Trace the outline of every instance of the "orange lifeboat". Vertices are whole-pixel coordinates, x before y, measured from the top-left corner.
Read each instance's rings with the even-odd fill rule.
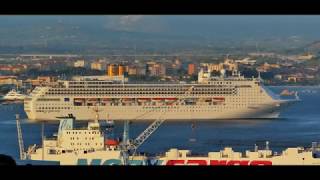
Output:
[[[217,102],[225,101],[225,98],[223,97],[214,97],[212,98],[214,102],[215,100],[216,102],[219,101]]]
[[[165,100],[165,98],[152,98],[152,101],[161,101]]]
[[[119,141],[112,139],[109,139],[105,140],[105,145],[108,146],[115,146],[119,145]]]
[[[138,98],[138,102],[143,102],[150,101],[151,98]]]
[[[170,102],[178,100],[178,98],[165,98],[166,103],[167,102]]]

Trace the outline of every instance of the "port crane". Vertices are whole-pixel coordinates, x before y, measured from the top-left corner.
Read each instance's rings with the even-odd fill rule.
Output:
[[[21,127],[20,122],[20,118],[19,114],[16,114],[16,118],[17,132],[18,140],[19,150],[20,160],[25,160],[26,158],[26,154],[24,150],[24,144],[23,140]]]
[[[128,163],[129,158],[129,154],[136,154],[137,149],[157,130],[165,120],[166,119],[159,118],[152,123],[139,135],[134,140],[130,141],[129,137],[130,123],[129,121],[125,121],[124,124],[123,139],[121,145],[120,143],[121,153],[122,157],[123,165],[127,165]]]

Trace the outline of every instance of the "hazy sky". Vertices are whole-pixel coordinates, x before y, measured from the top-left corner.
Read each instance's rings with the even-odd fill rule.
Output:
[[[226,26],[239,25],[261,25],[265,24],[272,25],[280,25],[283,27],[289,25],[303,26],[304,25],[310,26],[315,25],[320,26],[320,16],[316,15],[315,16],[283,15],[127,15],[108,15],[100,16],[92,15],[66,16],[60,15],[58,16],[24,15],[18,16],[0,16],[0,26],[20,24],[41,23],[49,24],[59,22],[75,24],[85,24],[108,25],[115,28],[124,27],[134,27],[143,29],[158,24],[165,26],[169,26],[177,28],[181,26],[190,27],[199,26],[199,28],[211,28],[222,25]],[[138,27],[143,24],[146,27]]]
[[[207,35],[218,34],[224,35],[231,34],[240,34],[261,33],[265,35],[272,34],[284,34],[293,35],[296,33],[300,35],[317,35],[320,31],[320,16],[310,16],[288,15],[284,16],[278,15],[136,15],[120,16],[112,15],[98,16],[94,15],[82,16],[45,16],[35,15],[33,16],[0,16],[0,27],[15,27],[31,25],[51,25],[53,26],[58,23],[75,25],[80,26],[88,26],[94,28],[104,28],[114,30],[118,30],[142,32],[157,32],[173,34]]]
[[[302,16],[296,15],[224,15],[107,15],[99,16],[95,15],[67,16],[60,15],[58,16],[23,15],[19,16],[0,16],[0,28],[21,28],[21,30],[27,27],[52,27],[64,25],[69,26],[77,26],[81,29],[87,29],[88,31],[95,30],[100,33],[115,31],[139,32],[148,33],[154,33],[168,35],[196,36],[209,37],[249,38],[252,37],[256,38],[285,37],[297,36],[308,37],[314,39],[320,38],[320,16],[316,15],[306,15]]]

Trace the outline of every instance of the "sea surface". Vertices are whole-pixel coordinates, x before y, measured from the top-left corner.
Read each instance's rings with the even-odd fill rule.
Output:
[[[193,121],[179,122],[166,122],[155,132],[148,139],[137,151],[155,154],[163,153],[171,148],[188,149],[197,154],[206,154],[210,151],[218,151],[224,147],[229,146],[238,151],[253,150],[256,143],[260,149],[265,149],[265,142],[269,140],[269,147],[273,150],[279,152],[288,147],[295,147],[297,146],[310,147],[312,142],[320,142],[320,86],[312,87],[269,87],[269,89],[278,94],[284,89],[298,91],[299,96],[302,101],[287,108],[282,111],[279,119],[264,120],[260,119],[228,120],[215,120],[208,122],[197,122],[192,125]],[[19,153],[16,122],[15,119],[15,114],[19,113],[21,117],[21,121],[22,133],[25,147],[35,144],[41,144],[41,123],[31,123],[26,118],[22,104],[14,104],[12,105],[0,105],[0,154],[4,154],[12,156],[17,161],[19,157]],[[140,134],[150,123],[138,123],[132,122],[130,129],[130,135],[133,139]],[[57,131],[58,124],[45,124],[45,136],[50,137],[53,133]],[[123,126],[123,122],[116,122],[113,136],[118,137],[122,136]]]

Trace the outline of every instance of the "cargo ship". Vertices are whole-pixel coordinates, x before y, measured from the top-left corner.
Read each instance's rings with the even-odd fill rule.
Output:
[[[75,118],[71,116],[63,118],[60,122],[58,133],[54,137],[48,138],[43,138],[42,145],[31,145],[26,152],[20,151],[21,159],[26,160],[30,163],[41,162],[45,162],[49,164],[62,165],[171,165],[190,165],[213,166],[230,166],[234,165],[247,166],[293,165],[320,165],[320,146],[314,142],[311,148],[297,147],[288,148],[279,154],[269,149],[269,142],[266,142],[266,147],[259,150],[256,145],[253,151],[248,150],[244,153],[240,152],[236,152],[230,147],[226,147],[222,150],[218,152],[210,152],[204,155],[193,155],[190,150],[181,150],[174,148],[169,149],[165,154],[156,156],[148,156],[144,154],[139,154],[136,150],[161,124],[162,121],[156,121],[152,124],[140,135],[134,140],[127,139],[128,132],[125,126],[124,130],[124,135],[122,141],[105,137],[103,132],[100,127],[98,121],[93,122],[89,122],[87,128],[82,128],[78,129],[74,128]]]

